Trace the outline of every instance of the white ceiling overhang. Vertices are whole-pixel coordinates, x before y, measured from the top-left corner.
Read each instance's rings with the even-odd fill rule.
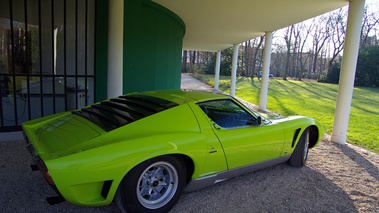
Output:
[[[186,33],[183,40],[183,49],[188,50],[216,51],[231,47],[233,44],[237,44],[262,35],[266,32],[277,30],[308,19],[344,6],[349,4],[349,0],[152,0],[165,7],[173,12],[183,20],[186,26]]]

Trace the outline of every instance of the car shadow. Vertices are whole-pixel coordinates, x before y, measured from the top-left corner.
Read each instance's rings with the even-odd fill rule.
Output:
[[[309,167],[295,168],[285,163],[279,165],[254,172],[225,181],[199,191],[184,194],[178,203],[171,212],[358,212],[355,207],[353,202],[345,191],[336,185],[322,174]]]

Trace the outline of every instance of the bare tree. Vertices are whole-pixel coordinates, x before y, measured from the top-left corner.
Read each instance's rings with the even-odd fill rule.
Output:
[[[182,72],[187,72],[187,50],[184,50],[182,53]]]
[[[190,73],[194,73],[194,68],[196,53],[196,51],[190,51]]]
[[[365,7],[364,14],[361,31],[361,37],[360,46],[361,48],[366,47],[370,45],[369,39],[370,37],[369,36],[370,32],[379,30],[379,11],[370,11],[369,8],[370,6],[373,8],[377,8],[377,7],[379,3],[376,2],[376,7],[373,6],[375,5],[366,5]]]
[[[283,44],[278,43],[276,44],[275,45],[275,49],[273,53],[272,54],[271,61],[271,65],[272,69],[271,70],[274,75],[281,75],[281,73],[283,69],[283,64],[285,64],[285,48]]]
[[[290,74],[291,77],[295,77],[298,76],[298,62],[299,64],[298,55],[302,54],[301,53],[300,50],[299,46],[300,47],[301,38],[302,34],[301,23],[298,24],[294,25],[293,26],[293,40],[294,38],[293,45],[293,50],[292,65],[293,69],[292,70],[292,74]]]
[[[337,57],[343,49],[344,45],[345,36],[346,30],[346,25],[347,11],[344,7],[340,9],[329,13],[330,18],[330,22],[329,23],[332,34],[330,37],[330,42],[332,46],[331,51],[332,51],[331,58],[329,61],[328,66],[330,67],[333,62]]]
[[[244,47],[245,47],[244,51],[244,55],[242,64],[244,64],[245,70],[245,75],[248,76],[249,76],[250,70],[250,54],[251,44],[251,40],[247,40],[249,41],[246,41]]]
[[[330,27],[331,17],[329,17],[325,15],[321,16],[314,19],[318,20],[316,25],[315,28],[313,36],[313,51],[314,55],[313,60],[313,66],[312,70],[315,75],[315,78],[319,79],[320,75],[320,69],[317,73],[317,66],[318,56],[320,52],[323,48],[330,36]]]
[[[253,40],[253,44],[252,53],[253,56],[251,60],[252,64],[252,70],[251,77],[253,78],[255,75],[255,70],[258,59],[258,54],[260,50],[263,45],[262,45],[264,40],[264,36],[261,36]]]
[[[305,64],[307,63],[310,55],[309,52],[305,53],[304,54],[305,49],[309,36],[315,25],[315,23],[314,21],[309,24],[308,25],[308,26],[303,23],[298,24],[298,30],[302,32],[302,36],[299,37],[299,63],[300,67],[299,74],[299,79],[301,82],[302,76],[302,72],[303,74]]]
[[[287,80],[287,75],[289,67],[290,58],[291,44],[291,40],[294,27],[294,25],[291,26],[286,28],[284,39],[286,44],[287,49],[287,53],[286,64],[283,76],[283,80]]]

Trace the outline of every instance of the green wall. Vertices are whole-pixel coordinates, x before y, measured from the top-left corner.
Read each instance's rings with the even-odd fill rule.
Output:
[[[96,59],[95,71],[96,79],[95,84],[96,82],[95,91],[95,102],[101,101],[107,99],[107,80],[108,58],[108,7],[109,3],[108,0],[97,0],[96,5],[96,34],[95,39],[96,37],[96,42],[95,46],[96,50],[95,61]]]
[[[182,20],[172,12],[161,6],[148,0],[125,0],[124,5],[124,33],[123,88],[123,93],[163,89],[179,89],[181,76],[181,59],[182,43],[185,30],[185,26]]]

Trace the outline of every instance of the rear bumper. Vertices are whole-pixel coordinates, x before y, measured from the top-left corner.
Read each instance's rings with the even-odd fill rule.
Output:
[[[31,155],[34,163],[34,166],[31,168],[38,168],[38,169],[44,177],[47,182],[50,186],[57,194],[57,195],[62,197],[61,193],[59,191],[55,185],[53,180],[43,160],[37,155],[33,146],[30,142],[27,136],[23,130],[24,140],[25,140],[27,149]]]

